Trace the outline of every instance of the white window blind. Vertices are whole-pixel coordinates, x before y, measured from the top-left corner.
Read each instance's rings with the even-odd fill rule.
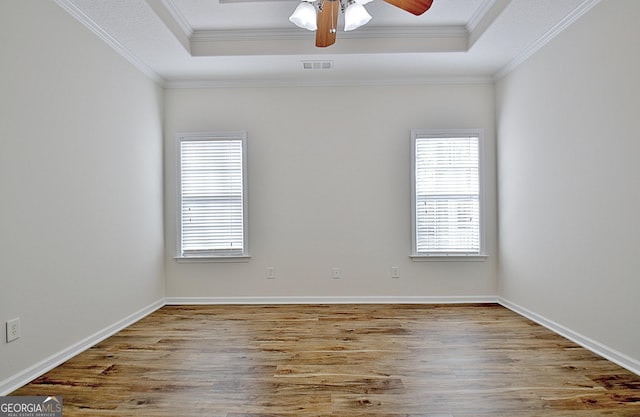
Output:
[[[483,250],[482,246],[480,206],[480,134],[434,134],[413,132],[414,203],[414,255],[430,255],[453,256],[481,255]]]
[[[245,179],[245,134],[223,136],[184,136],[179,138],[180,182],[180,257],[229,257],[246,255]]]

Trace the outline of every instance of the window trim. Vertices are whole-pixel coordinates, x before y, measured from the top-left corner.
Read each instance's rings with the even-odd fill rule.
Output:
[[[247,135],[246,131],[209,131],[207,132],[177,132],[176,137],[176,201],[176,256],[173,258],[178,262],[248,262],[252,256],[249,253],[248,222],[248,175],[247,152]],[[243,204],[243,246],[241,254],[231,255],[184,256],[182,253],[182,181],[181,177],[182,171],[181,142],[185,141],[212,140],[222,140],[225,139],[240,140],[242,144],[242,182],[243,192],[242,196]]]
[[[484,129],[411,129],[411,251],[410,258],[414,261],[484,261],[487,257],[486,251],[485,214],[485,192],[484,167],[485,163],[484,150]],[[480,247],[478,253],[453,253],[417,252],[417,223],[416,202],[417,198],[416,191],[416,140],[422,138],[434,138],[463,137],[465,136],[474,136],[478,138],[478,170],[479,192],[479,219]]]

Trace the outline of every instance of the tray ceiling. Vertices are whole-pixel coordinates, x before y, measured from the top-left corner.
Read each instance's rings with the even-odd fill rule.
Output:
[[[489,82],[510,70],[596,4],[600,0],[435,0],[431,9],[421,16],[414,16],[380,0],[375,0],[365,6],[373,18],[368,24],[352,32],[344,32],[339,25],[336,44],[326,48],[315,48],[315,33],[294,26],[288,19],[299,1],[292,0],[54,0],[64,9],[92,30],[153,79],[166,86],[269,85],[308,85],[441,82]],[[330,62],[330,65],[304,65],[305,62]]]

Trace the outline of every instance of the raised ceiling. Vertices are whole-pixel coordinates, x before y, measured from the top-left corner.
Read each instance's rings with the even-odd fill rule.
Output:
[[[153,79],[166,86],[203,86],[308,85],[449,82],[489,82],[512,69],[545,43],[596,4],[600,0],[434,0],[432,8],[421,16],[414,16],[381,0],[375,0],[365,6],[373,18],[368,24],[352,32],[343,32],[340,17],[336,44],[326,48],[315,48],[315,33],[294,26],[288,19],[299,1],[295,0],[55,0],[58,4],[97,34]]]

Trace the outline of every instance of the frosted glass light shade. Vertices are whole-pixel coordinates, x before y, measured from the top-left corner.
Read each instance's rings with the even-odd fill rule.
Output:
[[[355,0],[356,3],[362,5],[368,4],[369,3],[374,0]]]
[[[345,24],[344,31],[350,31],[356,29],[370,21],[372,17],[368,13],[364,7],[360,4],[355,3],[351,3],[347,8],[345,12]]]
[[[292,15],[288,19],[299,27],[312,31],[317,30],[317,18],[316,11],[315,7],[311,3],[306,1],[302,1],[296,8]]]

